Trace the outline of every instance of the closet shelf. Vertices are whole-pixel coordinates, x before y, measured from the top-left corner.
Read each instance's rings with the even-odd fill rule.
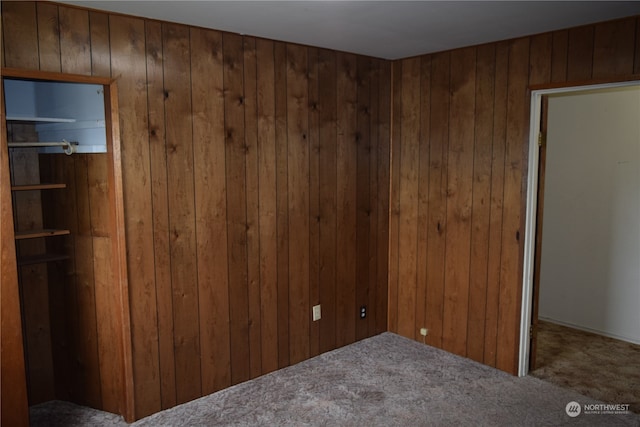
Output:
[[[59,254],[46,253],[42,254],[18,257],[17,264],[20,266],[52,262],[60,261],[64,260],[69,259],[69,255]]]
[[[71,123],[76,122],[76,119],[63,118],[47,117],[37,117],[15,116],[7,116],[6,119],[9,122],[34,123]]]
[[[37,230],[19,231],[15,232],[15,240],[19,240],[36,238],[66,235],[70,234],[70,230],[50,229],[44,229],[42,230]]]
[[[13,191],[22,191],[39,190],[58,189],[62,189],[66,188],[66,184],[62,183],[58,184],[50,183],[44,183],[42,184],[24,185],[20,185],[12,186],[11,189]]]

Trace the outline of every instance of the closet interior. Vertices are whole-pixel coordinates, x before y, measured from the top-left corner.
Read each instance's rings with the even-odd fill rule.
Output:
[[[3,70],[4,115],[8,155],[24,356],[29,406],[52,400],[63,400],[123,414],[127,395],[125,371],[130,351],[127,334],[128,310],[118,123],[115,83],[98,78],[40,73],[35,76],[24,75],[18,71]]]

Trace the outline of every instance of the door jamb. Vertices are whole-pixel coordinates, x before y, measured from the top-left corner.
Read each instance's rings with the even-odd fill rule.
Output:
[[[526,376],[529,370],[530,344],[529,329],[532,323],[533,283],[533,275],[535,255],[538,181],[539,153],[538,146],[538,137],[540,130],[542,96],[546,95],[571,93],[597,89],[610,89],[622,87],[640,85],[640,81],[634,76],[635,80],[561,87],[532,90],[530,108],[528,163],[526,204],[525,209],[525,232],[522,287],[522,300],[520,330],[519,359],[518,376]]]

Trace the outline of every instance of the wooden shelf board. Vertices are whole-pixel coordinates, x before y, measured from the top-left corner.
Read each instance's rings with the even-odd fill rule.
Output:
[[[21,231],[15,232],[15,239],[18,240],[35,238],[56,236],[65,235],[71,234],[69,230],[50,229],[45,229],[41,230],[35,230]]]
[[[76,122],[76,119],[63,118],[43,117],[35,117],[13,116],[7,116],[6,119],[7,121],[18,122],[23,122],[54,123],[69,123]]]
[[[42,254],[18,257],[17,262],[19,266],[59,261],[69,259],[69,255],[60,254],[56,254],[46,253]]]
[[[52,183],[48,184],[42,184],[24,185],[20,185],[12,186],[11,189],[13,191],[20,191],[39,190],[58,189],[62,189],[66,188],[66,184],[63,183],[59,184],[55,184]]]

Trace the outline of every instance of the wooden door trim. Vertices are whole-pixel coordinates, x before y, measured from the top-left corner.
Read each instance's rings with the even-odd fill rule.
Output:
[[[523,247],[522,282],[520,328],[518,375],[524,376],[529,372],[530,350],[529,330],[531,326],[533,305],[533,284],[537,205],[538,165],[539,161],[538,142],[538,134],[540,130],[541,107],[542,97],[546,95],[577,92],[596,89],[611,89],[620,87],[640,85],[640,75],[634,74],[625,77],[602,80],[593,80],[579,84],[570,83],[546,85],[536,85],[530,87],[530,103],[529,140],[527,166],[524,170],[526,187],[525,203],[523,207],[525,214],[525,238]]]

